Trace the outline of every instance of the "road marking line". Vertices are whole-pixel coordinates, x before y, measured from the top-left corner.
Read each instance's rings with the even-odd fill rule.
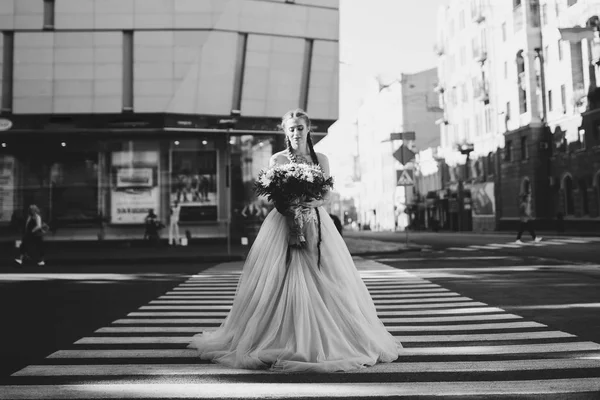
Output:
[[[498,320],[522,319],[522,317],[517,315],[505,313],[505,314],[464,315],[428,317],[419,317],[389,318],[381,317],[382,322],[387,323],[416,323],[420,322],[424,323],[429,322],[435,323],[442,322],[475,321]],[[143,324],[158,325],[156,324],[167,325],[200,324],[205,323],[221,323],[225,320],[225,316],[221,318],[156,318],[152,319],[148,318],[144,318],[120,319],[112,322],[115,325],[138,325]],[[390,314],[396,315],[395,312]]]
[[[498,248],[496,247],[491,246],[487,245],[470,245],[469,248],[479,249],[490,250],[498,250]]]
[[[591,393],[600,390],[600,379],[595,378],[581,378],[511,381],[412,382],[386,382],[385,386],[380,383],[251,383],[196,383],[192,382],[180,383],[119,383],[115,382],[92,384],[58,385],[53,386],[43,385],[22,386],[18,385],[9,385],[4,387],[0,399],[38,399],[40,394],[44,394],[44,399],[100,399],[154,399],[158,398],[181,399],[201,399],[274,398],[283,399],[306,398],[325,398],[388,397],[411,399],[415,396],[436,396],[441,393],[458,398],[470,396],[530,394]]]
[[[157,376],[200,375],[272,375],[274,372],[263,370],[247,370],[225,367],[214,364],[126,364],[120,365],[107,364],[103,365],[31,365],[13,374],[12,376],[21,377],[61,376],[65,377],[74,376]],[[344,372],[361,374],[368,373],[385,373],[389,374],[402,373],[449,372],[470,372],[474,371],[489,372],[500,372],[521,371],[600,368],[600,360],[592,359],[567,359],[558,360],[554,359],[475,361],[435,362],[422,362],[379,364],[370,368]]]
[[[470,248],[465,248],[451,247],[446,249],[446,250],[453,251],[475,251],[478,249]]]
[[[447,325],[424,325],[402,326],[385,326],[389,332],[438,332],[461,331],[489,330],[506,329],[539,328],[545,328],[546,325],[530,321],[524,321],[520,322],[509,322],[491,323],[469,324]],[[117,326],[100,328],[94,332],[102,334],[105,333],[198,333],[207,326],[199,324],[194,326],[139,326]],[[217,327],[208,327],[212,329]]]
[[[576,336],[567,333],[555,331],[548,332],[524,332],[508,333],[476,334],[450,335],[445,333],[438,335],[396,336],[402,343],[424,343],[439,342],[506,341],[515,341],[566,338],[571,338]],[[188,336],[124,336],[120,337],[110,336],[85,337],[75,342],[74,345],[106,345],[145,344],[190,344],[192,335]],[[197,331],[187,333],[200,333],[204,327],[199,326]],[[122,331],[128,334],[129,331]]]
[[[600,345],[592,342],[573,342],[568,343],[529,344],[525,345],[501,345],[491,346],[487,345],[477,346],[463,346],[404,348],[399,357],[418,357],[428,355],[488,355],[511,354],[537,354],[565,352],[600,351]],[[100,350],[82,349],[80,350],[59,350],[49,355],[48,359],[71,359],[94,358],[100,359],[131,358],[187,358],[194,359],[198,358],[197,350],[193,349],[122,349],[116,350],[112,349]]]

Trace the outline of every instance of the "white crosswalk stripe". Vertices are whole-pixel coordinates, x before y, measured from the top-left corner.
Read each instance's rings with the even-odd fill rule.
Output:
[[[539,242],[529,241],[522,241],[522,243],[517,243],[513,240],[506,243],[493,243],[482,245],[470,245],[462,247],[449,247],[444,250],[449,251],[454,251],[469,252],[481,250],[491,250],[514,249],[529,247],[563,246],[570,244],[586,244],[600,241],[600,238],[552,238],[550,239],[545,239]]]
[[[376,397],[413,398],[417,396],[458,399],[466,397],[489,398],[516,398],[556,396],[563,398],[600,392],[600,345],[490,306],[444,288],[407,272],[389,267],[376,261],[357,259],[357,267],[373,298],[380,318],[390,332],[401,339],[405,349],[396,362],[343,373],[298,376],[261,370],[237,370],[199,360],[195,350],[186,348],[192,335],[206,329],[213,329],[222,323],[231,307],[238,281],[241,264],[228,264],[209,269],[127,315],[77,341],[69,348],[58,350],[36,365],[30,365],[13,374],[0,388],[0,399],[95,399],[278,398],[282,399],[302,397],[321,398]]]

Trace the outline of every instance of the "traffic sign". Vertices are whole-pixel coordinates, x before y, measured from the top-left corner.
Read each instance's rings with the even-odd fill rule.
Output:
[[[410,186],[414,185],[414,181],[412,173],[412,170],[405,169],[403,170],[397,170],[397,186]]]
[[[393,154],[394,158],[398,160],[400,163],[405,164],[414,159],[415,155],[415,153],[409,149],[403,144],[403,145],[398,148]]]
[[[390,140],[399,140],[408,141],[412,140],[414,141],[416,136],[414,131],[407,131],[405,132],[401,132],[391,133],[390,136]]]

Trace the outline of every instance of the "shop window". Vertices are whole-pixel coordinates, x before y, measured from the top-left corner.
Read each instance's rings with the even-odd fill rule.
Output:
[[[183,146],[171,149],[171,184],[170,199],[171,203],[177,202],[181,205],[180,218],[181,222],[216,221],[218,217],[217,166],[217,150],[208,148],[208,141],[202,139],[196,146]]]
[[[0,222],[7,223],[13,220],[13,215],[16,210],[15,204],[16,186],[16,161],[13,155],[7,154],[0,154]]]
[[[82,153],[69,151],[64,153],[50,165],[50,214],[53,221],[61,223],[76,223],[95,220],[98,215],[98,153]]]
[[[521,183],[520,194],[521,195],[527,195],[531,194],[531,185],[530,181],[528,177],[524,177]]]
[[[490,152],[488,155],[487,160],[487,172],[486,172],[488,176],[492,175],[492,177],[495,173],[495,158],[494,154]]]
[[[588,201],[587,184],[585,180],[586,179],[580,179],[578,185],[578,187],[580,195],[582,210],[583,215],[589,215],[589,205]]]
[[[521,140],[521,158],[522,160],[526,160],[529,159],[528,144],[528,142],[527,137],[522,137]]]
[[[570,175],[566,175],[563,179],[564,201],[564,211],[565,215],[574,215],[574,200],[573,185],[573,181]]]
[[[110,194],[111,214],[111,224],[142,224],[149,210],[153,210],[161,220],[165,221],[164,216],[160,215],[160,189],[159,156],[158,150],[132,149],[113,151],[111,155]]]
[[[512,161],[512,141],[506,141],[506,142],[504,150],[504,161]]]

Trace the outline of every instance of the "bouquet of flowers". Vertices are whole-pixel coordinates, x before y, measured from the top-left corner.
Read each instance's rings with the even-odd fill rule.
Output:
[[[333,181],[332,177],[326,178],[320,166],[301,163],[289,163],[272,167],[261,171],[255,184],[255,190],[258,195],[264,195],[274,203],[279,212],[286,216],[290,229],[290,246],[303,247],[306,243],[303,229],[306,222],[310,221],[314,214],[310,208],[302,205],[305,201],[316,200],[321,200],[333,186]]]

